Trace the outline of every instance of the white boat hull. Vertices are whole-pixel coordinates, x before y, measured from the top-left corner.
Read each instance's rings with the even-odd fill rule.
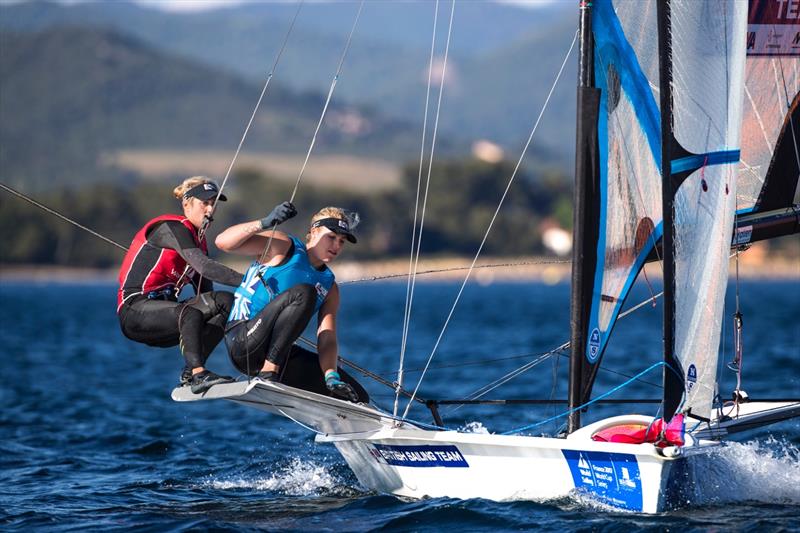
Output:
[[[590,436],[605,426],[627,422],[649,422],[652,418],[639,416],[617,417],[592,424],[565,438],[509,436],[423,429],[407,424],[397,427],[391,416],[368,406],[357,405],[278,384],[256,381],[216,385],[204,396],[194,395],[186,388],[175,389],[172,396],[177,402],[207,399],[227,399],[287,417],[316,432],[318,442],[333,442],[362,485],[375,491],[410,498],[445,497],[465,499],[482,498],[498,501],[558,499],[580,491],[609,506],[645,513],[656,513],[670,508],[686,500],[680,494],[692,484],[692,473],[716,442],[691,442],[685,447],[660,449],[650,444],[623,444],[592,441]]]

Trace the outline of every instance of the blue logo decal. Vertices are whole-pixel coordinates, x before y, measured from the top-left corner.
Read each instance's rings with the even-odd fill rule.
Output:
[[[694,364],[692,364],[688,367],[687,376],[687,392],[692,390],[693,386],[696,384],[697,378],[697,370]]]
[[[600,333],[598,328],[594,328],[591,332],[588,344],[588,353],[587,358],[590,363],[594,363],[597,359],[599,355],[600,341]]]
[[[373,444],[372,455],[381,463],[395,466],[418,467],[468,467],[468,464],[456,446],[451,445],[439,446],[398,446]]]
[[[566,450],[561,450],[568,463],[576,489],[583,490],[598,497],[603,502],[620,508],[641,511],[643,506],[642,495],[642,487],[639,468],[635,455],[627,454]]]

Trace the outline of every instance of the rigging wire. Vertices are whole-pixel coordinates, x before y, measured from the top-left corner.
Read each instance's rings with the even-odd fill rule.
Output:
[[[312,152],[319,132],[325,117],[341,72],[346,57],[362,11],[365,0],[361,0],[357,13],[349,34],[335,73],[331,82],[327,96],[303,163],[300,170],[291,195],[289,202],[293,202]],[[270,229],[270,233],[269,238],[263,251],[260,258],[260,263],[264,262],[268,254],[277,224],[274,224]]]
[[[211,222],[219,204],[218,202],[241,150],[247,136],[274,74],[277,68],[304,2],[304,0],[300,0],[280,48],[275,58],[271,69],[268,74],[264,85],[231,161],[228,167],[214,202],[211,214],[205,218],[202,226],[198,232],[198,235],[201,240]]]
[[[547,108],[552,95],[575,45],[579,33],[576,31],[571,44],[567,52],[540,112],[523,149],[496,209],[485,233],[481,243],[456,297],[440,334],[428,359],[426,366],[427,367],[434,356],[462,294],[468,280],[486,241],[494,223],[529,147],[543,115]],[[414,395],[418,391],[425,374],[424,370],[414,390]],[[406,406],[403,416],[405,419],[411,406],[411,401],[409,401]]]
[[[502,432],[501,435],[511,435],[532,429],[546,424],[555,420],[566,416],[579,410],[584,409],[593,404],[602,400],[634,382],[651,371],[657,368],[663,367],[675,371],[665,361],[660,361],[655,363],[646,369],[640,372],[627,381],[615,387],[595,398],[581,405],[541,421],[522,427]]]
[[[420,152],[418,178],[415,201],[414,217],[412,227],[412,233],[406,296],[404,314],[398,376],[393,411],[393,416],[397,416],[400,392],[403,382],[403,371],[410,318],[413,301],[413,294],[417,273],[417,267],[420,246],[416,247],[416,262],[415,258],[415,247],[417,218],[419,211],[419,201],[424,163],[424,155],[429,109],[429,104],[436,36],[436,31],[438,22],[439,0],[436,0],[432,33],[427,82],[421,143]],[[444,84],[444,75],[440,87],[440,95]],[[420,245],[421,243],[422,223],[420,223]],[[448,30],[448,46],[451,33]],[[427,198],[427,185],[426,187],[426,200]],[[452,13],[455,2],[453,1]]]
[[[122,250],[127,252],[128,248],[107,237],[106,237],[87,227],[69,218],[55,210],[48,207],[40,203],[28,196],[0,182],[0,187],[10,193],[53,215],[54,215],[69,223]]]

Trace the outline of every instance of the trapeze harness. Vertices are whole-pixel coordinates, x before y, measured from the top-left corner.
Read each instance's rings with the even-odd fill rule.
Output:
[[[226,330],[226,343],[233,363],[240,371],[253,375],[258,372],[266,359],[280,366],[284,363],[291,347],[305,328],[314,313],[319,311],[335,280],[333,272],[325,266],[320,270],[311,265],[305,244],[291,235],[291,246],[284,263],[276,266],[267,266],[256,261],[248,269],[240,285],[235,292],[234,301]]]
[[[190,267],[183,276],[187,263],[176,250],[154,246],[147,241],[149,230],[158,223],[169,221],[178,221],[189,229],[198,247],[207,255],[208,251],[206,241],[198,239],[197,230],[187,218],[172,213],[151,219],[135,236],[120,268],[117,313],[128,299],[137,295],[144,295],[151,299],[175,299],[185,283],[197,275]]]

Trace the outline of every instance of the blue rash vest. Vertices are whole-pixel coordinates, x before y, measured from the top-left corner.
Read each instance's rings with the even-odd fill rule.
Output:
[[[305,244],[294,236],[290,236],[293,246],[292,255],[283,264],[275,266],[267,266],[256,261],[251,264],[244,276],[242,282],[235,292],[234,297],[234,303],[228,319],[229,322],[247,320],[261,311],[267,304],[284,291],[298,284],[308,284],[314,286],[317,294],[315,311],[319,310],[335,280],[333,272],[325,266],[322,271],[311,266]]]

